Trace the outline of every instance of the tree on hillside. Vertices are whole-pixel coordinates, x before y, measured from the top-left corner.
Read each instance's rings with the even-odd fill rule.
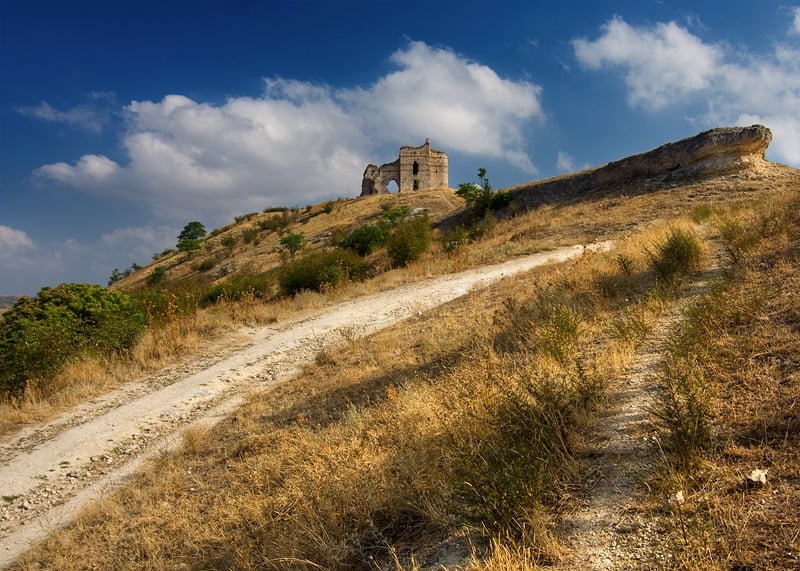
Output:
[[[494,192],[489,182],[486,169],[482,167],[478,169],[478,178],[481,184],[471,183],[460,183],[456,194],[464,199],[467,205],[478,219],[485,216],[489,210],[496,210],[508,205],[511,200],[511,196],[506,192]]]
[[[200,240],[206,236],[206,231],[202,223],[198,221],[192,221],[186,224],[178,236],[178,242],[176,246],[178,250],[190,254],[196,251],[200,248]]]

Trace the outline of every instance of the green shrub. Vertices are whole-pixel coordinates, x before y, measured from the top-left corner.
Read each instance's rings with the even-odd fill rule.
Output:
[[[512,196],[510,193],[503,191],[498,191],[493,194],[490,199],[489,208],[493,210],[498,210],[507,206],[512,202]]]
[[[306,243],[304,236],[300,234],[293,233],[285,236],[280,239],[281,246],[293,256],[299,251],[305,247]]]
[[[358,280],[363,279],[367,268],[366,262],[353,252],[337,248],[333,250],[315,252],[288,263],[279,271],[278,280],[281,291],[286,295],[292,295],[304,290],[320,291],[326,287],[333,286],[348,280]]]
[[[44,380],[55,374],[72,358],[84,350],[104,354],[129,348],[138,340],[146,325],[146,317],[131,298],[123,293],[110,291],[93,284],[63,284],[53,288],[43,288],[36,299],[22,298],[0,318],[0,392],[15,395],[21,394],[30,380]]]
[[[679,229],[672,229],[665,242],[656,246],[655,252],[647,250],[649,261],[658,281],[667,285],[674,284],[696,268],[699,264],[701,253],[699,239],[691,232]]]
[[[387,250],[392,264],[396,267],[404,266],[420,257],[427,249],[431,243],[432,235],[430,222],[427,216],[420,216],[406,222],[397,228],[387,241]]]
[[[450,230],[445,236],[443,240],[443,245],[445,252],[452,253],[458,250],[469,242],[469,232],[464,227],[459,225]]]
[[[226,235],[226,236],[222,238],[221,243],[223,247],[228,248],[232,248],[236,245],[237,241],[236,237],[232,235]]]
[[[234,276],[224,283],[213,286],[203,297],[204,304],[213,303],[222,298],[229,300],[239,300],[246,294],[251,293],[256,297],[260,299],[266,299],[270,297],[274,294],[275,286],[275,279],[273,274],[265,272],[258,274],[247,274]]]
[[[365,224],[355,229],[340,242],[340,246],[356,253],[361,256],[366,256],[385,243],[389,235],[389,226],[385,223],[380,223],[376,224]]]
[[[402,206],[392,209],[386,209],[381,214],[381,218],[387,222],[392,226],[395,226],[404,221],[410,214],[410,208],[407,206]]]
[[[154,268],[148,278],[148,283],[152,285],[157,285],[162,283],[166,280],[167,268],[164,266],[161,266]]]
[[[288,212],[290,208],[283,206],[278,206],[276,207],[268,207],[263,210],[263,213],[287,212]]]
[[[257,226],[263,231],[282,231],[291,223],[292,219],[290,212],[286,209],[281,216],[259,221]]]

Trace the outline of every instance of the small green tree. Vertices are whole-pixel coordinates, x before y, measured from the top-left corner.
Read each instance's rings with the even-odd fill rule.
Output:
[[[305,246],[306,242],[304,235],[292,233],[281,238],[280,243],[283,248],[293,256]]]
[[[206,231],[202,223],[198,221],[192,221],[186,224],[178,236],[178,241],[176,246],[178,250],[189,254],[193,253],[200,249],[200,242],[206,235]]]
[[[118,268],[114,268],[111,273],[107,285],[110,286],[119,281],[124,277],[122,272]]]
[[[511,201],[511,195],[506,192],[494,192],[489,182],[486,169],[482,167],[478,169],[478,178],[481,184],[471,183],[460,183],[456,194],[463,198],[475,217],[480,218],[484,217],[490,210],[496,210],[508,205]]]

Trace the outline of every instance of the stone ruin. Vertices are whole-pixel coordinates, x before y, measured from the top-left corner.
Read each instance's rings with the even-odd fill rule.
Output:
[[[445,152],[431,148],[428,138],[421,147],[404,146],[400,148],[399,158],[391,163],[384,164],[379,167],[373,164],[367,166],[363,175],[361,196],[366,196],[389,193],[388,185],[392,180],[397,184],[400,192],[405,192],[448,187],[448,159]]]

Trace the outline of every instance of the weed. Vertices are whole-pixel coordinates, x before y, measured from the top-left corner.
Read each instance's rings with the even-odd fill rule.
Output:
[[[674,228],[669,233],[665,241],[655,246],[655,251],[647,250],[650,265],[655,274],[658,281],[668,287],[675,285],[699,265],[701,254],[700,242],[694,233],[681,229]]]

